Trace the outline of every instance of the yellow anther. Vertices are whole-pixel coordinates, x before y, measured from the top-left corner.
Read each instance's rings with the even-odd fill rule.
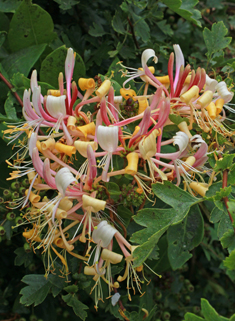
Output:
[[[113,264],[117,264],[121,262],[123,257],[124,256],[117,253],[111,251],[107,249],[103,249],[101,256],[102,259],[108,261],[109,261]]]
[[[126,166],[125,171],[126,174],[133,175],[133,176],[137,174],[138,169],[138,165],[139,155],[135,152],[131,152],[133,153],[129,153],[126,158],[127,158],[128,164],[128,166]]]
[[[53,150],[55,146],[55,141],[54,139],[50,137],[50,138],[45,141],[44,140],[41,144],[41,148],[43,151],[49,149],[49,150]]]
[[[214,102],[212,102],[206,107],[206,111],[207,110],[209,115],[212,120],[214,120],[216,118],[217,114],[217,110],[216,106]]]
[[[90,122],[92,123],[86,124],[87,125],[77,127],[77,130],[83,133],[85,137],[86,138],[89,134],[94,136],[95,135],[95,131],[96,127],[94,123],[95,122]]]
[[[87,78],[89,79],[84,78],[80,78],[78,82],[78,84],[81,90],[83,91],[93,88],[95,88],[95,82],[93,78]]]
[[[224,104],[224,99],[220,98],[221,99],[217,99],[215,103],[216,109],[216,115],[218,116],[221,112],[223,108]]]
[[[199,93],[199,87],[195,85],[193,86],[191,87],[193,88],[191,88],[186,92],[180,96],[181,101],[187,104],[193,99],[195,100],[198,97]]]
[[[209,185],[205,183],[204,183],[193,182],[189,184],[190,188],[191,188],[200,195],[204,197],[205,196],[207,191],[208,191]]]
[[[208,90],[204,92],[202,96],[200,96],[200,97],[197,101],[197,103],[199,103],[202,109],[203,108],[204,108],[209,105],[213,98],[213,92],[209,90]]]
[[[138,100],[139,105],[138,114],[140,114],[145,111],[145,109],[149,106],[148,101],[146,97],[139,97]]]
[[[105,96],[108,92],[111,86],[111,81],[107,79],[107,80],[104,81],[98,89],[97,91],[96,89],[96,94],[100,99]]]
[[[74,155],[76,152],[76,148],[73,146],[69,146],[58,142],[55,144],[55,148],[58,152],[63,153],[71,157],[73,153]]]
[[[179,129],[186,134],[187,134],[187,135],[189,138],[189,140],[192,136],[188,128],[188,126],[186,122],[184,121],[179,124],[178,125]]]
[[[130,89],[121,88],[120,91],[121,96],[126,100],[130,98],[132,98],[133,100],[137,100],[136,99],[132,97],[135,97],[136,96],[136,92],[134,90]]]

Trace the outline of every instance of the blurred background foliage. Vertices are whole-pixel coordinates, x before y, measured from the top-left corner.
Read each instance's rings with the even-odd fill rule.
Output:
[[[121,66],[115,64],[121,60],[125,66],[140,67],[141,52],[147,48],[153,48],[159,59],[156,69],[156,75],[164,75],[167,71],[167,63],[173,44],[180,44],[186,60],[193,67],[203,66],[210,75],[230,79],[230,83],[234,82],[235,59],[233,58],[235,51],[235,1],[208,0],[204,1],[190,0],[115,0],[80,0],[34,0],[0,0],[0,73],[9,83],[0,80],[0,130],[5,128],[5,122],[16,122],[22,117],[20,103],[14,96],[15,91],[22,100],[23,90],[31,85],[29,80],[32,70],[36,68],[43,94],[50,88],[56,88],[58,73],[64,70],[64,62],[67,48],[72,47],[77,54],[75,67],[74,80],[82,76],[92,77],[114,73],[114,79],[120,83],[124,80],[118,72]],[[75,287],[69,288],[65,280],[52,275],[45,282],[43,261],[39,253],[34,254],[22,236],[23,227],[12,230],[12,226],[20,222],[20,211],[12,213],[5,209],[3,202],[7,199],[14,199],[14,192],[20,193],[20,189],[6,181],[8,170],[5,160],[12,154],[11,146],[6,146],[6,141],[1,132],[0,148],[0,184],[2,192],[6,189],[11,191],[1,199],[0,212],[1,218],[0,239],[1,258],[0,281],[0,320],[41,320],[45,321],[86,319],[91,320],[124,320],[118,312],[118,306],[113,307],[109,301],[100,304],[99,313],[95,311],[92,300],[89,295],[91,283],[85,276],[78,274],[82,267],[76,258],[69,258],[69,265],[71,270],[70,281]],[[166,253],[166,236],[162,237],[158,245],[160,260],[147,263],[164,277],[160,279],[147,272],[147,277],[152,278],[151,283],[143,290],[147,292],[143,297],[133,296],[132,303],[128,301],[125,291],[121,292],[123,304],[127,310],[126,317],[130,320],[188,320],[192,321],[207,320],[227,320],[235,310],[234,282],[235,272],[226,270],[222,262],[227,252],[220,246],[218,231],[219,219],[214,215],[213,219],[208,219],[213,203],[207,200],[200,209],[205,215],[205,232],[200,246],[194,249],[192,258],[178,270],[173,271]],[[138,229],[133,221],[128,228],[129,237]],[[210,34],[213,24],[220,22],[219,27]],[[200,298],[206,298],[216,308],[217,313],[206,300]],[[150,313],[147,318],[142,308],[147,309]],[[26,182],[20,182],[20,188],[25,187]],[[23,297],[19,294],[23,287]],[[29,286],[24,288],[23,282]],[[217,312],[225,317],[220,317]]]

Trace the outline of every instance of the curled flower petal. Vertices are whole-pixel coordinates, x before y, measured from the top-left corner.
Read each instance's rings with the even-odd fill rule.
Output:
[[[47,109],[51,116],[57,119],[62,115],[65,116],[66,114],[66,109],[65,102],[66,96],[64,95],[57,97],[50,95],[47,96],[46,105]]]
[[[55,181],[57,188],[62,195],[65,196],[65,193],[68,186],[72,183],[77,181],[68,168],[64,167],[65,168],[61,168],[57,173],[55,177]]]
[[[177,135],[173,137],[174,141],[173,146],[178,145],[179,149],[180,152],[184,151],[187,147],[189,142],[189,138],[188,138],[187,134],[183,133],[185,132],[180,131],[175,134]]]
[[[206,73],[206,89],[204,90],[210,90],[214,92],[216,87],[218,83],[218,81],[214,79],[210,78]]]
[[[145,69],[146,66],[148,61],[152,56],[153,58],[153,60],[156,64],[158,61],[158,59],[156,55],[155,56],[155,51],[152,49],[148,49],[144,50],[141,57],[141,61],[143,69]]]
[[[100,125],[97,130],[97,139],[99,144],[103,150],[107,151],[112,153],[113,152],[117,149],[118,145],[118,128],[117,126],[113,126],[107,127]]]
[[[92,238],[95,243],[100,245],[102,247],[107,247],[110,243],[113,238],[113,237],[117,231],[116,229],[109,224],[108,223],[107,221],[102,221],[102,222],[98,224],[97,228],[95,229],[94,230],[92,234]]]
[[[231,101],[233,97],[234,94],[228,90],[227,85],[224,81],[222,81],[217,84],[215,88],[221,98],[224,99],[225,103],[227,103]]]

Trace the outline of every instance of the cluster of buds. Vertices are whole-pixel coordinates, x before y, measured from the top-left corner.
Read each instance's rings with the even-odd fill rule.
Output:
[[[43,97],[37,81],[37,74],[34,70],[31,79],[31,89],[25,90],[23,98],[23,114],[25,121],[16,126],[10,125],[4,134],[20,148],[7,162],[12,171],[9,179],[18,179],[26,174],[29,184],[23,196],[14,201],[14,207],[28,208],[22,219],[32,226],[25,229],[23,236],[33,249],[42,249],[45,256],[47,274],[53,270],[55,255],[60,260],[65,274],[69,272],[66,255],[71,255],[86,262],[84,273],[93,276],[95,281],[96,303],[102,298],[101,281],[108,284],[110,296],[112,290],[116,290],[122,281],[127,280],[128,298],[132,299],[128,289],[137,287],[141,294],[141,282],[138,272],[142,272],[143,266],[133,268],[134,248],[118,230],[124,224],[114,225],[113,216],[118,215],[118,207],[108,199],[100,197],[100,193],[108,181],[128,175],[132,177],[131,187],[122,186],[120,200],[128,205],[140,206],[146,199],[152,201],[152,184],[170,181],[178,186],[183,182],[185,188],[194,195],[205,195],[211,179],[205,181],[202,174],[210,174],[210,170],[205,167],[209,147],[199,134],[203,132],[210,133],[213,129],[226,136],[233,135],[223,123],[225,116],[224,108],[230,108],[227,103],[234,97],[224,82],[218,82],[208,77],[204,69],[192,70],[189,65],[184,66],[184,58],[179,46],[175,45],[176,62],[175,73],[173,77],[174,53],[170,55],[167,76],[154,76],[155,68],[146,64],[151,57],[157,64],[157,58],[153,49],[148,49],[143,52],[141,61],[142,67],[137,70],[132,68],[130,73],[127,68],[123,74],[130,78],[125,81],[120,92],[115,92],[110,78],[98,83],[94,79],[79,78],[78,85],[72,80],[75,61],[75,55],[72,49],[68,49],[65,65],[66,88],[64,88],[64,75],[60,73],[58,79],[58,90],[49,90],[47,96]],[[165,126],[172,124],[170,115],[180,116],[184,119],[177,124],[178,130],[172,133],[171,139],[163,140]],[[111,265],[120,263],[124,256],[126,263],[125,273],[114,281],[111,272]],[[125,89],[126,82],[139,76],[143,84],[143,91],[137,95],[135,89]],[[123,158],[125,166],[121,168],[114,168],[113,156]],[[75,247],[78,241],[87,245],[83,255],[77,254]],[[113,240],[119,244],[120,253],[113,252]],[[161,150],[167,146],[176,151],[166,154]],[[78,168],[76,158],[83,159],[82,165]],[[194,123],[202,132],[192,131]],[[84,107],[90,109],[86,114],[83,110]]]

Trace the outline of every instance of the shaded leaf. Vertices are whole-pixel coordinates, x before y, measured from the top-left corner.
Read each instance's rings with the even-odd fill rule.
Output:
[[[224,266],[228,268],[230,270],[235,270],[235,249],[230,253],[229,257],[226,258],[223,262]]]
[[[150,36],[150,29],[148,25],[143,18],[137,15],[133,12],[131,12],[132,17],[134,21],[133,27],[134,25],[134,30],[135,34],[141,38],[143,42],[147,42],[149,40]]]
[[[15,106],[14,108],[15,98],[14,99],[13,95],[10,94],[6,100],[4,106],[4,110],[5,108],[6,115],[9,119],[17,121],[16,120],[18,119],[16,113]]]
[[[84,310],[88,309],[88,307],[78,300],[77,296],[74,295],[70,293],[64,296],[62,296],[62,298],[67,305],[73,308],[74,313],[80,318],[83,320],[85,320],[87,316],[87,314]]]
[[[88,32],[91,36],[96,37],[102,37],[105,33],[106,35],[106,33],[103,28],[101,24],[96,24],[98,23],[93,22],[93,27],[90,27]]]
[[[14,252],[17,256],[16,255],[14,263],[16,266],[20,266],[24,264],[25,267],[28,267],[31,263],[33,259],[33,252],[31,252],[27,253],[24,249],[24,248],[20,247],[22,248],[17,248]]]
[[[0,11],[3,12],[15,12],[15,11],[19,6],[21,4],[22,0],[0,0]]]
[[[231,229],[227,231],[220,240],[223,247],[224,248],[228,248],[231,252],[231,250],[235,249],[235,234],[233,229]]]
[[[26,283],[28,286],[24,287],[19,293],[23,295],[22,296],[20,300],[20,303],[27,306],[34,304],[34,306],[38,305],[44,301],[49,292],[51,285],[48,278],[46,279],[44,275],[38,275],[34,274],[32,275],[27,275],[23,277],[22,282]]]
[[[124,34],[126,31],[124,27],[123,20],[123,15],[122,11],[118,9],[119,10],[116,10],[115,14],[112,20],[112,25],[114,30],[120,34]]]
[[[185,121],[189,126],[189,122],[188,118],[185,118],[184,116],[184,118],[178,115],[172,114],[171,115],[170,113],[169,118],[171,121],[172,122],[177,125],[178,125],[182,122]]]
[[[18,51],[24,48],[27,48],[34,45],[47,44],[56,38],[56,34],[53,32],[54,26],[51,16],[46,11],[36,4],[32,4],[31,0],[24,0],[21,4],[17,9],[10,23],[10,27],[8,36],[8,40],[9,46],[12,52]]]
[[[67,1],[61,0],[54,0],[55,2],[59,4],[59,8],[63,10],[68,10],[72,8],[72,6],[79,4],[80,1],[78,0],[65,0]]]
[[[182,190],[182,189],[167,181],[163,184],[159,183],[155,184],[152,185],[152,189],[155,195],[161,199],[164,202],[173,207],[176,213],[176,215],[172,223],[175,224],[183,220],[183,219],[187,214],[191,206],[201,201],[192,196],[187,192]]]
[[[12,77],[14,73],[15,73],[19,72],[25,74],[26,76],[30,73],[29,72],[34,65],[37,61],[45,49],[46,48],[46,44],[42,44],[38,45],[35,45],[10,54],[7,58],[3,59],[2,63],[4,66],[5,71],[8,73],[9,77]]]
[[[64,72],[65,61],[67,53],[67,49],[63,46],[58,48],[48,55],[43,61],[41,65],[40,76],[40,80],[53,86],[58,89],[58,78],[59,72]],[[76,82],[80,77],[85,77],[85,66],[83,61],[80,55],[76,54],[75,64],[74,69],[73,78]]]
[[[193,248],[199,245],[203,238],[204,232],[204,222],[198,205],[195,205],[190,208],[190,210],[188,214],[184,221],[176,225],[172,226],[168,229],[167,235],[168,241],[168,255],[171,266],[173,270],[175,270],[182,267],[184,263],[192,257],[192,254],[189,253]]]
[[[206,320],[198,316],[188,312],[184,317],[185,319],[182,321],[204,321]]]
[[[131,236],[131,241],[137,243],[141,245],[135,249],[134,254],[135,259],[134,262],[134,266],[136,267],[142,264],[146,260],[153,250],[155,246],[158,242],[160,238],[174,220],[176,214],[174,210],[170,209],[157,209],[151,208],[153,209],[146,209],[140,210],[134,218],[135,222],[142,226],[145,226],[146,228],[135,233]]]
[[[201,17],[200,11],[199,11],[196,9],[194,9],[195,6],[198,2],[198,0],[161,0],[161,2],[162,2],[168,6],[171,10],[175,12],[181,16],[185,19],[194,23],[198,26],[201,27],[201,23],[199,20]]]
[[[0,48],[2,46],[6,38],[7,33],[4,31],[0,31]]]
[[[202,313],[206,320],[207,321],[221,321],[221,319],[217,312],[215,310],[209,303],[207,300],[202,298],[201,301],[201,305]]]

